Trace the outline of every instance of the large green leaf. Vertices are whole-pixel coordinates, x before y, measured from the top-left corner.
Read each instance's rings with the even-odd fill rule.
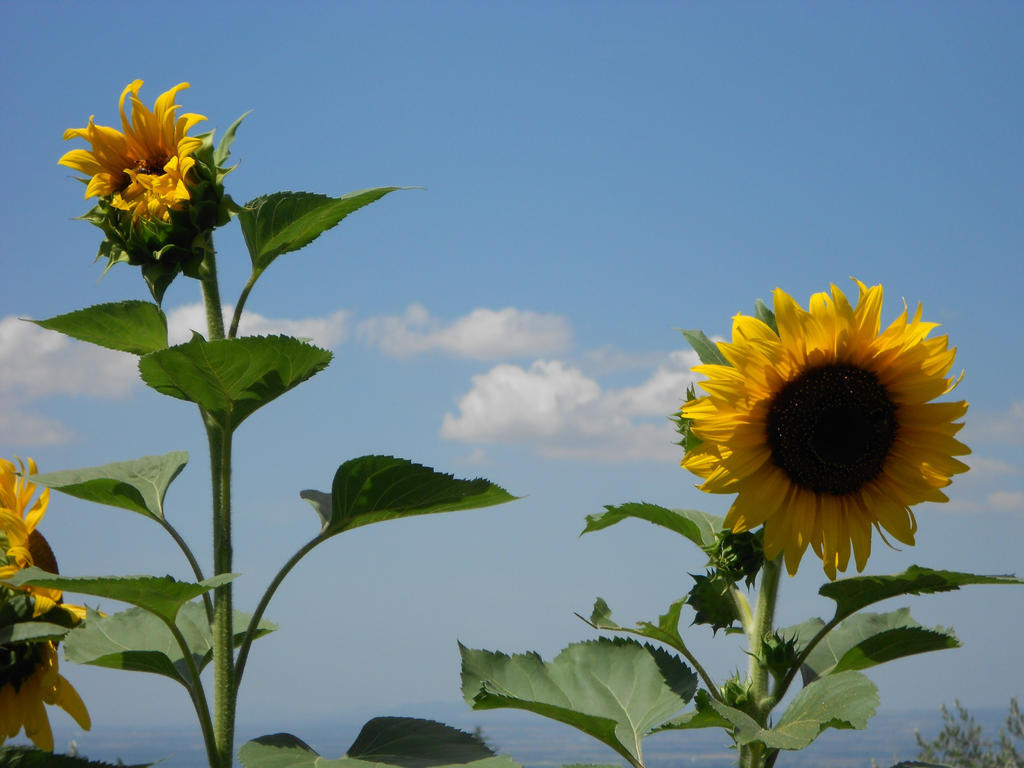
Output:
[[[23,621],[0,627],[0,644],[19,643],[34,641],[53,640],[60,640],[71,631],[69,627],[44,621]]]
[[[49,573],[37,567],[30,567],[19,571],[4,581],[14,587],[33,586],[49,587],[75,593],[108,598],[132,604],[159,616],[167,622],[172,623],[181,606],[193,599],[236,578],[238,574],[223,574],[195,583],[178,581],[170,576],[84,577],[67,577]]]
[[[616,506],[609,505],[605,507],[606,512],[587,516],[587,524],[582,534],[606,528],[628,518],[637,518],[669,529],[682,535],[701,547],[709,546],[715,544],[715,535],[723,529],[724,518],[697,510],[672,510],[649,503],[629,503]]]
[[[246,768],[366,768],[390,766],[397,768],[438,768],[455,765],[476,768],[520,768],[508,757],[498,757],[475,736],[434,721],[397,717],[373,718],[365,725],[345,756],[333,760],[323,758],[302,741],[289,734],[277,734],[258,738],[243,745],[239,752],[239,759]]]
[[[835,601],[837,605],[834,621],[840,620],[869,605],[893,597],[906,594],[927,594],[956,590],[965,585],[984,584],[1024,584],[1024,580],[1008,575],[987,576],[960,572],[927,569],[914,565],[901,574],[882,576],[866,576],[849,578],[827,583],[820,588],[819,593]]]
[[[805,685],[818,677],[847,670],[863,669],[898,658],[936,650],[958,647],[959,643],[952,632],[941,627],[924,628],[910,616],[908,608],[889,613],[862,613],[850,617],[828,633],[814,648],[805,661],[802,670]]]
[[[706,336],[702,330],[682,330],[683,335],[697,354],[702,363],[707,364],[714,364],[727,366],[731,365],[728,361],[722,354],[717,345]]]
[[[133,608],[116,614],[105,616],[88,608],[86,621],[69,634],[65,642],[65,654],[69,661],[116,669],[150,672],[172,678],[190,689],[190,677],[185,656],[167,624],[156,616],[140,608]],[[175,625],[185,642],[195,667],[200,671],[212,661],[213,635],[202,604],[190,602],[182,606],[175,619]],[[241,643],[251,618],[250,614],[234,611],[235,646]],[[274,623],[265,620],[260,622],[257,638],[278,628]]]
[[[144,456],[133,461],[119,462],[82,469],[61,471],[31,476],[34,483],[86,500],[130,510],[159,520],[163,520],[163,501],[169,485],[183,469],[189,459],[186,451],[175,451],[159,456]]]
[[[77,339],[112,349],[142,355],[168,347],[166,317],[154,303],[140,301],[122,301],[97,305],[44,320],[32,321],[41,327],[59,332]]]
[[[322,520],[322,537],[331,536],[356,527],[402,517],[485,507],[510,501],[516,498],[498,486],[484,479],[462,480],[407,460],[388,456],[371,455],[349,460],[339,467],[334,477],[330,494],[312,490],[301,491],[300,496],[312,505]]]
[[[24,746],[0,747],[0,768],[115,768],[115,764],[74,756],[56,754],[36,748]],[[118,763],[117,768],[150,768],[157,763],[137,764],[127,766],[122,763]]]
[[[231,431],[257,409],[306,380],[327,366],[333,356],[331,352],[287,336],[249,337],[208,341],[196,333],[190,342],[147,355],[140,360],[140,372],[146,384],[164,394],[196,403],[206,410],[223,429]]]
[[[852,670],[819,679],[801,690],[773,728],[763,728],[746,713],[715,700],[708,701],[711,707],[734,727],[734,737],[739,745],[757,741],[772,749],[798,750],[808,746],[825,728],[851,729],[863,729],[877,708],[879,700],[876,687],[864,676]]]
[[[402,187],[380,187],[352,192],[337,198],[306,192],[280,192],[260,197],[247,203],[239,214],[239,220],[255,272],[262,272],[279,255],[302,248],[339,223],[349,214]]]
[[[696,674],[677,657],[660,648],[623,638],[601,639],[568,645],[551,663],[544,663],[536,653],[508,655],[502,653],[467,649],[461,645],[463,696],[475,709],[508,708],[524,709],[570,725],[605,743],[636,766],[642,763],[641,739],[678,712],[691,700],[696,689]]]

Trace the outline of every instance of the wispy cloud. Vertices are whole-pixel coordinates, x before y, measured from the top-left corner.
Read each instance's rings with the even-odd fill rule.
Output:
[[[238,331],[240,336],[283,334],[309,340],[318,346],[332,349],[349,339],[351,312],[347,310],[338,310],[327,316],[298,319],[278,318],[269,318],[256,313],[243,312]],[[178,307],[168,313],[168,332],[171,345],[187,342],[193,330],[206,334],[206,318],[204,305],[198,303]],[[230,311],[225,311],[225,328],[231,322]]]
[[[965,433],[967,441],[973,441],[1015,445],[1024,444],[1024,399],[1012,403],[1005,411],[997,412],[969,412],[966,419]]]
[[[445,413],[440,433],[443,438],[476,444],[511,443],[527,444],[543,456],[607,461],[624,460],[671,460],[679,457],[675,434],[667,417],[678,409],[687,385],[696,380],[689,368],[697,362],[694,352],[680,351],[670,353],[647,379],[636,386],[605,390],[596,379],[559,360],[537,360],[527,368],[503,363],[472,379],[471,389],[458,400],[459,414]]]
[[[53,396],[68,396],[119,399],[128,396],[138,381],[138,357],[76,341],[62,334],[44,329],[13,316],[0,319],[0,434],[5,443],[29,446],[63,443],[73,438],[74,432],[71,428],[39,413],[36,402]],[[349,333],[349,312],[340,310],[325,317],[300,319],[267,318],[254,313],[244,313],[239,328],[241,335],[259,335],[281,333],[309,339],[320,346],[331,348],[345,341]],[[189,339],[192,329],[201,330],[206,328],[204,309],[201,304],[191,304],[169,311],[168,318],[170,344],[177,344]]]
[[[416,303],[409,306],[403,314],[372,317],[360,323],[357,330],[357,337],[390,357],[405,358],[428,352],[439,352],[455,357],[492,361],[503,359],[556,354],[567,349],[572,339],[571,329],[566,319],[555,314],[541,314],[510,307],[498,310],[479,308],[447,324],[432,316],[423,305]]]

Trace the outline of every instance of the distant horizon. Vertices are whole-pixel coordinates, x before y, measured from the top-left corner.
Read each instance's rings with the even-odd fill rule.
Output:
[[[420,710],[416,716],[428,717],[468,732],[479,726],[488,745],[528,768],[538,768],[570,762],[564,753],[617,764],[621,762],[607,747],[568,726],[524,711],[506,710],[443,712],[456,709],[451,703],[440,702],[434,717],[429,717],[430,705],[395,706],[395,711],[370,715],[350,713],[329,717],[238,723],[238,747],[250,739],[273,733],[292,733],[330,760],[342,756],[366,720],[374,716],[412,716],[412,710]],[[825,765],[841,768],[868,768],[872,758],[883,768],[889,758],[912,759],[919,752],[913,734],[916,727],[926,740],[936,737],[943,723],[938,705],[934,708],[880,709],[865,730],[826,731],[806,750],[787,754],[783,767],[802,768]],[[198,728],[187,723],[156,725],[98,725],[90,732],[63,728],[64,723],[53,722],[57,752],[66,752],[69,741],[74,740],[83,757],[111,761],[117,758],[130,762],[172,757],[160,765],[166,768],[191,768],[206,759]],[[650,768],[675,768],[688,765],[710,768],[735,764],[728,754],[729,737],[720,728],[658,734],[644,742]],[[968,711],[982,727],[983,738],[996,738],[1008,712],[1009,702],[1002,706],[972,708]],[[690,756],[680,763],[680,752]],[[9,743],[25,743],[22,738]]]

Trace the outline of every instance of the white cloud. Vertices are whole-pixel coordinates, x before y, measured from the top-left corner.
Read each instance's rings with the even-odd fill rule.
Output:
[[[502,358],[547,355],[561,352],[569,346],[572,336],[571,328],[565,318],[551,314],[541,314],[509,307],[499,310],[479,308],[447,325],[431,315],[423,305],[416,303],[409,306],[402,315],[372,317],[359,324],[357,335],[363,341],[378,348],[386,355],[399,358],[408,358],[424,352],[439,351],[452,356],[480,360],[497,360]]]
[[[13,316],[0,318],[0,434],[7,444],[40,445],[67,442],[73,435],[72,429],[31,410],[32,401],[54,396],[78,396],[117,399],[126,397],[138,381],[138,360],[136,356],[77,341],[59,333],[47,330]],[[255,335],[281,333],[312,339],[313,343],[330,349],[347,339],[350,313],[340,310],[325,317],[296,320],[267,318],[253,313],[243,313],[240,334]],[[206,330],[205,313],[201,303],[176,308],[168,314],[170,344],[176,344],[189,340],[191,329]]]
[[[348,310],[338,310],[330,315],[296,320],[281,318],[269,318],[247,311],[243,312],[239,325],[238,336],[284,334],[308,340],[321,347],[331,349],[348,339],[351,314]],[[170,345],[187,342],[194,330],[206,335],[206,316],[204,307],[200,302],[179,307],[168,313],[168,332]],[[231,320],[231,312],[226,310],[224,322],[227,329]]]
[[[46,330],[32,323],[11,316],[0,319],[0,395],[24,401],[52,395],[82,395],[115,399],[126,395],[131,387],[137,360],[134,356],[75,341],[61,334]]]
[[[1006,411],[994,413],[990,412],[983,412],[973,413],[969,411],[965,420],[967,425],[965,429],[968,441],[979,441],[1017,445],[1024,443],[1024,401],[1014,401]]]
[[[1024,510],[1024,492],[1016,491],[997,491],[989,494],[987,498],[990,505],[997,509],[1007,511],[1020,511]]]
[[[473,377],[471,389],[458,402],[459,416],[446,412],[440,432],[443,438],[472,443],[526,443],[545,456],[602,460],[671,460],[679,456],[675,433],[667,417],[678,409],[686,388],[695,379],[689,368],[698,361],[692,352],[672,352],[646,381],[636,386],[605,391],[597,381],[561,361],[535,361],[528,369],[508,364],[497,365],[484,374]]]

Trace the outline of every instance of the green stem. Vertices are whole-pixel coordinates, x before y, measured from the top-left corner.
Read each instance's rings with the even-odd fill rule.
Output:
[[[240,685],[249,650],[257,632],[259,623],[276,590],[293,567],[310,551],[325,539],[317,536],[302,547],[285,563],[268,586],[251,618],[245,635],[239,647],[234,672],[235,697]]]
[[[197,580],[201,582],[205,579],[202,569],[188,545],[174,527],[165,519],[160,519],[160,523],[178,545],[189,563]],[[208,592],[203,594],[203,598],[208,621],[212,623],[214,615],[213,612],[213,604]]]
[[[217,587],[214,591],[213,653],[215,706],[214,725],[219,757],[218,768],[231,768],[233,759],[233,746],[235,706],[232,587],[230,583]],[[213,515],[214,569],[216,575],[232,572],[231,518],[230,510],[231,450],[232,434],[209,422],[207,426],[211,453],[211,470],[214,493]]]
[[[772,632],[781,574],[782,560],[781,556],[765,563],[761,573],[761,583],[752,623],[747,633],[749,646],[748,689],[753,708],[749,713],[762,727],[766,726],[769,714],[776,701],[769,689],[770,673],[761,656],[763,652],[763,639]],[[764,756],[764,746],[757,741],[740,747],[739,768],[762,768]]]
[[[236,337],[241,315],[245,304],[250,293],[256,281],[263,271],[254,269],[242,291],[236,304],[232,319],[228,333],[228,338],[234,338]]]
[[[216,762],[211,762],[211,768],[231,768],[233,760],[235,705],[232,585],[228,583],[214,589],[213,622],[213,648],[215,708],[213,721],[216,744]],[[218,424],[201,408],[210,451],[213,522],[213,555],[215,575],[230,573],[232,569],[231,514],[230,494],[232,433],[230,427]],[[212,240],[207,244],[208,252],[204,262],[204,272],[201,281],[210,341],[224,339],[223,314],[217,278],[214,250]]]
[[[219,761],[216,739],[211,721],[209,708],[198,670],[192,652],[180,631],[173,622],[169,622],[168,626],[183,655],[191,680],[191,684],[188,688],[190,697],[196,710],[201,727],[210,765],[215,766]]]

